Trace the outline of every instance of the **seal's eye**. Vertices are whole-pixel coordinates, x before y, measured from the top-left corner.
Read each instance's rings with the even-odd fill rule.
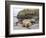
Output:
[[[25,25],[22,26],[25,27]]]
[[[30,22],[33,24],[36,22],[32,21]]]

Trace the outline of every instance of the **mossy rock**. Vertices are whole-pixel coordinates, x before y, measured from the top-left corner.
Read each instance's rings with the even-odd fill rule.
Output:
[[[37,9],[24,9],[22,10],[18,13],[17,18],[20,19],[31,18],[34,16],[39,16],[39,10]]]

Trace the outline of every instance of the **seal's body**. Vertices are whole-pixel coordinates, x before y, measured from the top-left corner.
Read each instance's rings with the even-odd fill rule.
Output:
[[[22,22],[24,27],[28,27],[27,28],[31,26],[32,26],[31,20],[29,19],[24,19]]]

